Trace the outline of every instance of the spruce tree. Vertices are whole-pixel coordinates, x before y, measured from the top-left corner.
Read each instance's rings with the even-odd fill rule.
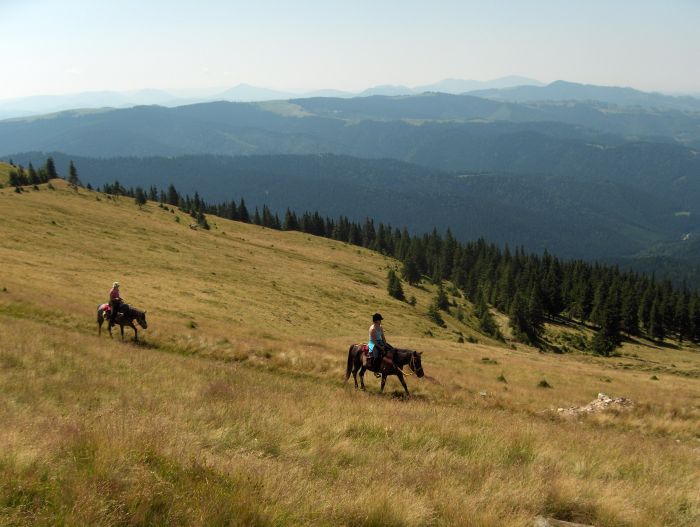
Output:
[[[241,198],[240,203],[238,209],[238,214],[241,222],[248,223],[250,223],[250,217],[243,198]]]
[[[401,301],[405,300],[404,292],[399,278],[393,269],[388,270],[388,283],[387,287],[389,295]]]
[[[690,329],[690,321],[688,309],[689,305],[689,298],[686,291],[679,293],[676,302],[675,308],[674,323],[678,338],[679,344],[689,337]]]
[[[71,160],[69,164],[69,170],[68,183],[75,188],[80,185],[80,181],[78,175],[77,170],[72,160]]]
[[[420,282],[421,276],[415,259],[413,256],[409,256],[403,263],[401,272],[402,276],[410,285],[414,285]]]
[[[284,221],[282,227],[282,229],[286,231],[295,230],[299,230],[299,226],[297,218],[295,214],[288,208],[287,209],[285,215]]]
[[[637,302],[636,292],[630,283],[628,283],[622,297],[621,310],[621,329],[629,335],[639,335],[639,310]]]
[[[146,195],[143,189],[140,186],[135,188],[134,195],[134,199],[137,206],[141,207],[141,206],[146,204],[147,200]]]
[[[527,313],[529,329],[529,333],[528,335],[530,342],[534,345],[538,345],[544,331],[544,318],[543,295],[538,283],[534,283],[530,290],[527,307]]]
[[[439,326],[444,326],[445,324],[443,319],[440,313],[440,309],[434,300],[430,305],[427,313],[429,318]]]
[[[657,297],[651,307],[649,329],[649,336],[653,339],[660,342],[664,340],[666,334],[666,330],[664,326],[664,307],[661,298]]]
[[[28,166],[28,178],[29,184],[34,185],[41,183],[41,181],[38,175],[31,162],[30,162]]]
[[[592,343],[593,351],[598,354],[606,356],[610,356],[614,349],[621,344],[620,323],[621,318],[618,306],[615,298],[611,295],[601,308],[599,313],[600,323],[600,328],[594,336]]]
[[[48,177],[50,179],[59,178],[58,174],[56,170],[54,161],[52,157],[48,157],[45,165],[45,169]]]
[[[509,314],[509,324],[513,331],[514,336],[518,339],[527,343],[530,343],[529,334],[531,333],[529,323],[527,312],[527,303],[522,293],[517,292],[511,304],[511,310]]]
[[[449,300],[447,295],[444,289],[442,282],[440,282],[437,291],[435,299],[435,303],[438,309],[445,311],[449,311]]]
[[[170,184],[167,191],[167,197],[166,199],[168,204],[172,206],[180,206],[180,197],[174,185]]]

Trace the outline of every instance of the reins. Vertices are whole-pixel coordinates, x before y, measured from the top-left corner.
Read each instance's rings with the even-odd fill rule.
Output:
[[[392,363],[394,368],[403,375],[410,376],[415,374],[414,370],[415,366],[415,357],[413,351],[411,354],[411,359],[408,364],[409,364],[409,370],[405,372],[394,363]]]

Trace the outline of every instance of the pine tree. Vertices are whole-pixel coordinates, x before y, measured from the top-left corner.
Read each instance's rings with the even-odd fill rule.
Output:
[[[527,313],[529,328],[528,338],[533,345],[538,345],[544,330],[544,317],[543,294],[538,284],[534,283],[530,290],[527,307]]]
[[[681,343],[689,337],[690,329],[690,321],[688,309],[689,305],[689,298],[687,292],[685,291],[679,293],[676,302],[675,309],[674,322],[675,328],[678,334],[678,341]]]
[[[180,206],[180,197],[174,185],[170,184],[167,191],[167,197],[166,199],[168,204],[172,206]]]
[[[248,223],[250,223],[250,217],[244,201],[242,197],[238,208],[238,214],[241,222]]]
[[[282,227],[283,230],[288,231],[295,230],[299,230],[299,224],[296,215],[288,207],[285,214],[284,221]]]
[[[29,184],[34,185],[41,183],[41,181],[38,175],[31,162],[30,162],[28,166],[28,180]]]
[[[421,276],[415,259],[413,256],[409,256],[403,263],[401,272],[402,276],[410,285],[414,285],[420,282]]]
[[[444,289],[442,282],[440,282],[437,291],[435,299],[435,305],[441,310],[445,311],[449,311],[449,300],[447,295]]]
[[[600,328],[594,336],[592,343],[593,351],[598,354],[606,356],[610,356],[614,349],[621,344],[620,325],[621,318],[618,306],[615,298],[611,295],[606,303],[600,308],[599,317],[601,322]]]
[[[632,284],[628,283],[623,293],[621,308],[621,329],[629,335],[639,335],[639,312],[636,294]]]
[[[145,205],[147,201],[145,193],[143,189],[139,186],[134,191],[134,198],[136,205],[140,206]]]
[[[401,283],[401,281],[393,269],[388,270],[388,283],[387,287],[389,295],[401,301],[405,300],[404,292]]]
[[[48,179],[52,179],[57,178],[59,177],[55,167],[55,165],[54,161],[52,157],[48,157],[45,165],[45,169],[48,177]]]
[[[514,336],[520,340],[527,342],[529,342],[529,336],[530,330],[527,312],[527,304],[525,299],[519,291],[513,299],[509,316],[509,324],[513,331]]]
[[[69,164],[69,172],[68,183],[75,188],[80,185],[80,181],[78,175],[77,170],[72,160],[71,160]]]
[[[649,336],[653,339],[662,342],[664,339],[666,334],[666,330],[664,326],[664,315],[663,317],[664,309],[660,296],[654,300],[654,302],[651,307],[649,329]]]
[[[696,292],[689,303],[689,328],[690,339],[694,342],[700,341],[700,296]]]
[[[439,326],[444,327],[445,323],[440,313],[440,309],[435,301],[430,304],[427,314],[429,318]]]

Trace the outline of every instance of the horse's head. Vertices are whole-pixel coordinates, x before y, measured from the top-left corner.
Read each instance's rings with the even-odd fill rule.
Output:
[[[136,319],[137,322],[143,329],[147,329],[148,325],[146,319],[146,311],[144,311],[138,315]]]
[[[422,378],[424,376],[424,372],[421,361],[421,357],[422,353],[421,352],[413,351],[412,354],[410,364],[411,369],[415,372],[418,378]]]

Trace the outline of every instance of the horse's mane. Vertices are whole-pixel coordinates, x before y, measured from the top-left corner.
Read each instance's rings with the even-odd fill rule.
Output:
[[[145,315],[145,312],[136,308],[135,308],[130,305],[129,306],[129,313],[133,316],[141,316]]]

